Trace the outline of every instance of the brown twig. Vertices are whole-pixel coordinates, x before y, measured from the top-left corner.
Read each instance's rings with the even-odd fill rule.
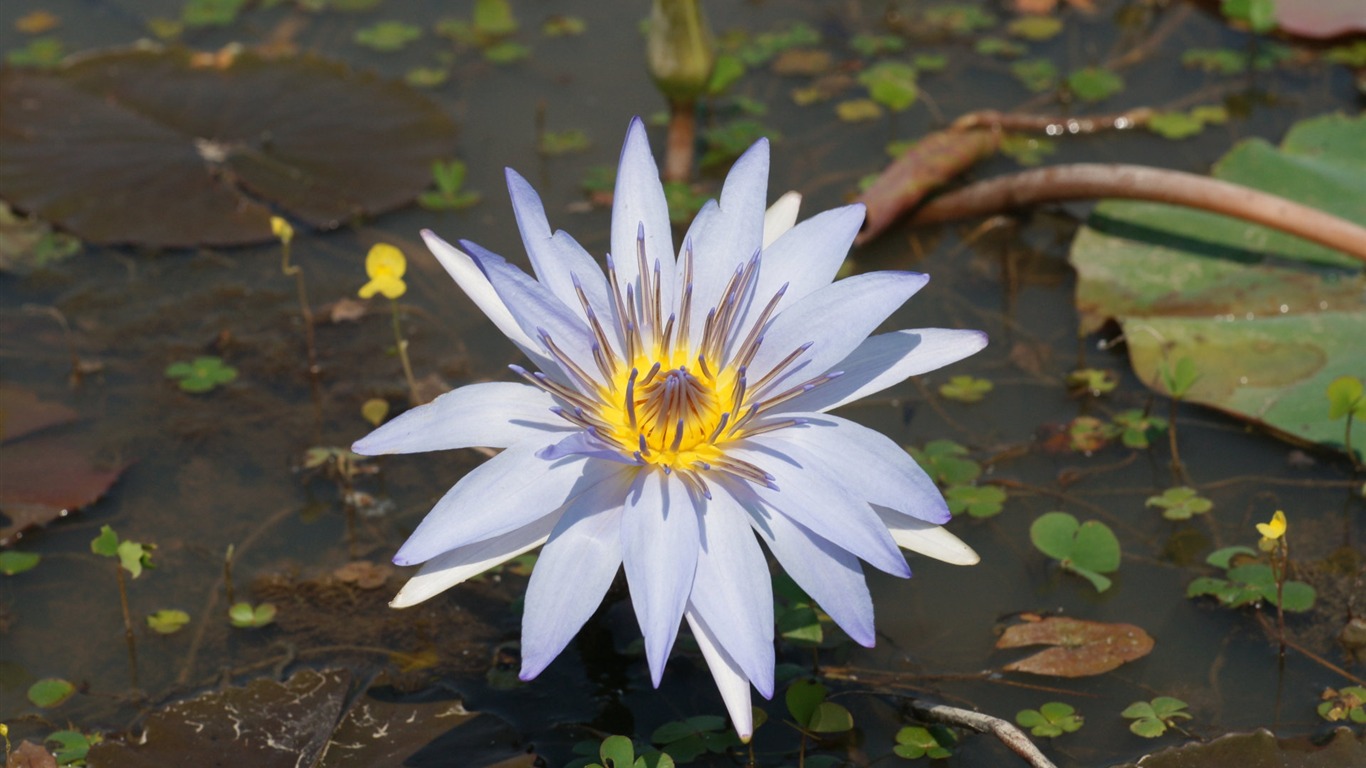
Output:
[[[855,243],[865,242],[884,230],[903,213],[911,209],[932,191],[972,166],[978,161],[995,153],[1001,140],[999,132],[982,127],[963,130],[941,131],[927,135],[897,158],[858,199],[867,206],[865,224]]]
[[[1137,199],[1196,208],[1264,225],[1340,251],[1366,263],[1366,228],[1311,207],[1255,189],[1189,173],[1124,164],[1073,164],[1030,170],[975,183],[936,198],[917,211],[910,220],[916,225],[992,215],[1002,211],[1043,203],[1099,198]],[[875,233],[871,208],[861,240]]]

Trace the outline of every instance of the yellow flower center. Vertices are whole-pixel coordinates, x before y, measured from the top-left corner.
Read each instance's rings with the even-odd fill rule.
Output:
[[[599,413],[611,429],[601,436],[631,452],[638,453],[642,462],[676,469],[705,469],[722,454],[715,445],[729,438],[726,428],[733,411],[736,375],[719,375],[695,360],[692,366],[674,363],[682,354],[678,352],[655,361],[640,357],[633,368],[621,368],[611,386],[618,395],[605,398],[617,407],[604,409]]]

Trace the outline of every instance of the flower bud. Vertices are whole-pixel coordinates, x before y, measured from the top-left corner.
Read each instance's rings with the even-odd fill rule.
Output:
[[[691,100],[704,93],[711,76],[716,58],[714,38],[705,18],[698,0],[653,0],[647,43],[648,68],[660,90],[670,99]]]

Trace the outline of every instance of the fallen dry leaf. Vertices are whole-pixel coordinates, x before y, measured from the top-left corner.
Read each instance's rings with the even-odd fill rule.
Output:
[[[5,469],[0,475],[0,546],[12,544],[24,530],[46,524],[98,500],[122,474],[128,465],[100,466],[89,459],[90,452],[69,436],[31,438],[0,446],[0,463]]]
[[[1097,622],[1059,617],[1051,617],[1008,627],[996,644],[997,649],[1024,647],[1034,645],[1049,645],[1053,647],[1005,666],[1003,670],[1064,677],[1084,677],[1108,672],[1127,662],[1146,656],[1154,647],[1154,640],[1141,628],[1130,624]]]
[[[0,442],[10,441],[27,434],[49,427],[72,422],[78,418],[77,412],[69,407],[59,403],[42,401],[32,392],[16,388],[0,387]]]

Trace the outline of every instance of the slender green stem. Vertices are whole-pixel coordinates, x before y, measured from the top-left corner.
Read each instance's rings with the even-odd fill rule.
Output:
[[[1177,412],[1179,404],[1179,398],[1171,397],[1170,404],[1168,431],[1172,469],[1178,481],[1183,483],[1189,481],[1179,454],[1177,435]]]
[[[282,261],[281,266],[283,274],[294,277],[296,284],[302,319],[304,323],[309,375],[311,379],[315,381],[319,371],[317,361],[314,328],[314,320],[308,299],[302,267],[290,263],[291,247],[289,241],[282,241],[281,245],[282,253]]]
[[[235,592],[232,572],[235,549],[234,545],[229,544],[225,554],[224,565],[224,581],[227,601],[229,605],[235,604]]]
[[[1349,410],[1346,415],[1346,422],[1344,440],[1346,450],[1352,464],[1354,470],[1358,471],[1362,469],[1362,464],[1358,458],[1352,442],[1351,436],[1353,420],[1353,411]]]
[[[127,587],[122,565],[118,558],[115,558],[115,570],[121,604],[130,668],[132,688],[139,689],[139,681],[135,635],[133,628],[127,592]]]
[[[401,325],[399,304],[396,299],[391,299],[392,321],[396,344],[404,372],[405,378],[409,389],[410,401],[412,405],[421,405],[419,397],[410,361],[407,352],[408,342],[403,336]]]
[[[1273,572],[1277,586],[1277,627],[1279,646],[1279,657],[1284,659],[1286,650],[1283,593],[1289,563],[1288,550],[1288,541],[1283,534],[1278,541],[1276,550],[1273,556]]]

